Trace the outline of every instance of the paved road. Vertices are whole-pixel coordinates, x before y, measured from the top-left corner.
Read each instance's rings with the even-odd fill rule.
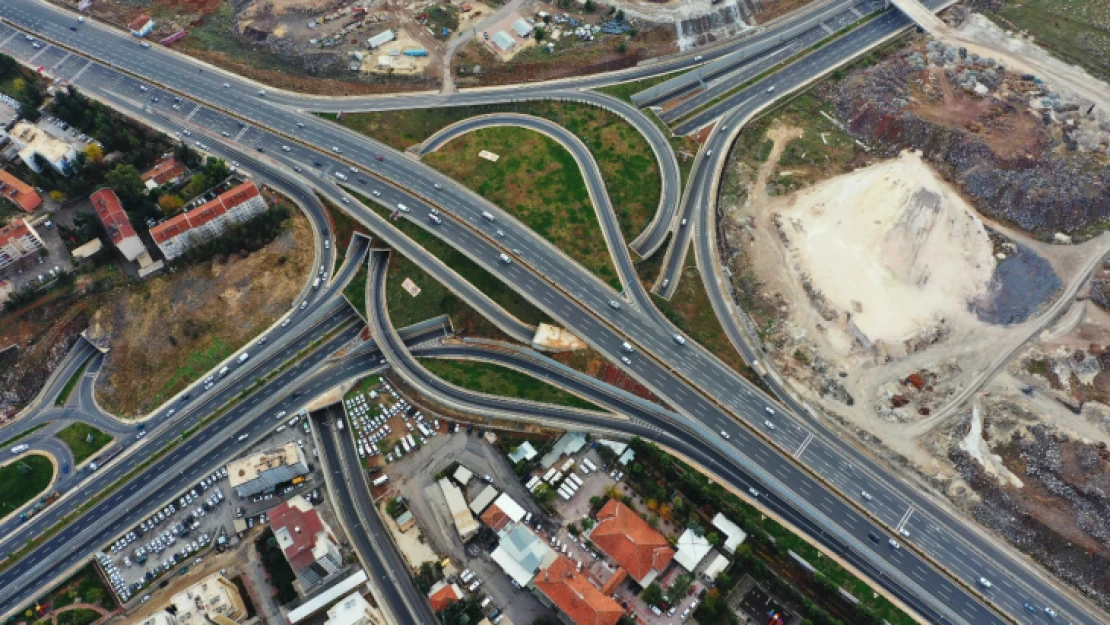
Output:
[[[312,413],[316,432],[321,442],[322,456],[329,480],[330,492],[338,504],[338,513],[356,550],[367,569],[367,573],[381,592],[377,599],[385,602],[391,617],[390,622],[399,625],[417,625],[437,622],[430,605],[411,579],[408,566],[394,545],[371,499],[369,486],[348,429],[340,431],[334,424],[343,417],[341,406],[336,406]]]
[[[304,120],[306,128],[298,128],[285,110],[262,102],[260,98],[230,97],[212,89],[197,92],[231,110],[241,110],[245,118],[294,133],[309,144],[342,148],[345,163],[354,162],[425,197],[436,197],[438,206],[451,208],[443,225],[434,229],[440,236],[519,289],[526,297],[616,361],[621,338],[631,341],[644,356],[634,358],[627,369],[660,396],[715,429],[739,417],[757,431],[762,429],[764,399],[752,393],[736,374],[694,344],[678,345],[671,337],[675,330],[634,311],[612,312],[606,306],[614,294],[527,230],[513,226],[501,246],[481,230],[480,211],[497,209],[468,193],[457,194],[451,185],[438,197],[432,183],[447,182],[442,176],[392,155],[380,161],[374,155],[390,153],[363,138],[314,120]],[[921,512],[908,503],[922,497],[915,489],[870,463],[853,464],[840,441],[829,441],[821,427],[789,415],[775,431],[764,434],[781,449],[797,449],[800,461],[845,493],[857,493],[864,487],[875,496],[866,508],[889,527],[896,527],[906,518],[938,524],[937,538],[925,534],[917,544],[970,584],[980,574],[1002,579],[1015,567],[1031,578],[1038,574],[1006,553],[985,559],[982,550],[971,547],[967,558],[962,553],[978,535],[954,517]],[[104,55],[143,74],[175,80],[186,91],[195,88],[194,75],[163,76],[143,53],[115,58],[109,50]],[[1010,614],[1019,615],[1022,596],[1037,598],[1044,591],[1036,586],[996,587],[997,599]],[[279,149],[281,140],[253,129],[240,137],[271,150]],[[301,156],[320,159],[318,170],[326,175],[339,164],[331,157],[313,153]],[[32,26],[68,37],[67,26],[42,24],[32,19]],[[510,266],[497,266],[495,259],[499,250],[512,253],[517,261]],[[396,197],[408,197],[415,213],[429,210],[425,202],[396,190]],[[28,17],[8,8],[29,1],[17,0],[0,8],[0,14]],[[135,80],[111,87],[121,90],[131,88],[136,97],[143,98]],[[852,536],[852,529],[833,524],[827,530]],[[984,544],[986,553],[998,552],[998,548]]]
[[[373,349],[363,349],[339,359],[331,358],[331,354],[357,336],[364,327],[351,307],[344,303],[342,313],[314,332],[306,333],[298,343],[290,346],[288,356],[306,347],[329,331],[339,331],[293,367],[283,371],[227,412],[209,423],[134,478],[127,486],[81,515],[61,532],[0,575],[0,618],[22,607],[67,570],[89,558],[97,550],[176,497],[181,490],[247,449],[252,440],[270,431],[273,410],[297,411],[320,393],[342,380],[359,377],[379,366],[381,354]],[[133,463],[116,463],[96,473],[96,479],[81,492],[92,495],[130,470]],[[446,328],[438,326],[401,331],[407,341],[415,345],[444,335]],[[146,450],[153,451],[178,435],[178,430],[148,436]],[[45,513],[68,512],[64,499]],[[267,363],[271,370],[279,366],[280,361]]]

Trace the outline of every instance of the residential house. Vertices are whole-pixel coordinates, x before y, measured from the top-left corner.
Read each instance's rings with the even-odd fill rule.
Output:
[[[338,544],[331,530],[311,504],[301,496],[297,495],[273,508],[270,514],[270,523],[279,546],[297,577],[306,585],[313,585],[339,571],[342,566],[342,560]]]
[[[151,16],[147,14],[141,14],[130,22],[128,27],[132,35],[139,37],[144,37],[154,30],[155,23]]]
[[[20,209],[27,213],[31,213],[42,205],[42,198],[32,187],[12,174],[5,170],[0,169],[0,195]]]
[[[500,566],[505,573],[521,587],[527,586],[537,572],[550,566],[558,555],[547,543],[524,524],[516,524],[508,527],[500,533],[500,544],[491,554],[491,559]]]
[[[172,155],[166,155],[161,158],[148,170],[140,175],[148,190],[174,183],[180,180],[188,170],[186,166],[178,159]]]
[[[463,593],[456,583],[448,583],[442,580],[434,585],[429,592],[428,596],[429,602],[434,612],[438,613],[443,611],[450,605],[462,599]]]
[[[540,572],[533,580],[532,585],[543,603],[558,608],[560,620],[569,625],[615,625],[624,613],[623,607],[610,596],[602,592],[582,573],[578,571],[576,565],[565,556],[559,555],[551,565]]]
[[[90,197],[96,216],[106,231],[112,243],[125,259],[139,264],[139,275],[142,277],[161,269],[164,264],[160,261],[153,261],[143,243],[132,226],[116,194],[109,188],[104,188],[93,193]]]

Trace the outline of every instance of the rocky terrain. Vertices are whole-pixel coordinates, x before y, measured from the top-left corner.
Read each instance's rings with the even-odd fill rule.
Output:
[[[854,74],[840,84],[833,97],[840,118],[851,132],[880,154],[891,156],[908,147],[922,150],[926,159],[971,198],[980,212],[1046,238],[1058,233],[1084,236],[1110,217],[1110,170],[1107,166],[1105,138],[1084,123],[1087,112],[1053,94],[1035,75],[1011,73],[994,61],[950,45],[930,41],[924,51],[910,49]]]

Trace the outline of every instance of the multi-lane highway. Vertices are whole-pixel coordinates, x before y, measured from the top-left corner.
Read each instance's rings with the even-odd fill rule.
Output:
[[[750,430],[738,430],[765,454],[778,458],[793,456],[787,465],[797,472],[804,466],[851,498],[866,489],[873,498],[857,502],[842,519],[811,511],[820,521],[821,531],[858,542],[860,524],[872,523],[860,510],[891,528],[911,526],[912,543],[972,587],[980,574],[1004,582],[995,584],[991,599],[1010,615],[1020,619],[1022,601],[1031,598],[1053,606],[1084,623],[1085,610],[1053,589],[1009,552],[986,541],[971,547],[978,535],[934,504],[912,505],[922,498],[913,488],[875,465],[852,455],[851,450],[820,426],[796,415],[778,414],[775,429],[766,428],[766,401],[721,363],[694,343],[676,341],[674,328],[659,322],[655,314],[629,306],[617,312],[607,307],[615,293],[511,217],[438,174],[364,138],[269,103],[266,96],[248,96],[199,79],[212,71],[171,72],[189,60],[173,56],[173,66],[132,47],[122,56],[97,41],[81,39],[94,25],[72,37],[67,25],[57,21],[57,12],[25,0],[15,0],[0,7],[0,14],[134,72],[171,85],[183,94],[193,94],[241,117],[281,132],[282,137],[249,125],[241,129],[235,120],[189,102],[188,112],[171,108],[172,94],[165,94],[160,104],[189,124],[200,114],[213,115],[211,122],[235,122],[233,140],[277,154],[291,164],[326,176],[353,165],[402,186],[382,189],[383,204],[405,202],[412,210],[408,217],[463,251],[615,361],[623,355],[619,346],[625,339],[635,346],[627,369],[652,390],[712,431],[736,427],[735,417],[741,418]],[[38,52],[23,44],[8,27],[0,29],[0,46],[35,62],[45,55],[53,70],[76,81],[91,73],[104,80],[104,89],[143,102],[155,88],[140,89],[137,81],[49,46]],[[996,619],[962,587],[957,587],[957,598],[950,601],[938,585],[907,580],[901,586],[953,622],[992,622]],[[752,455],[740,455],[744,468],[766,480],[763,485],[790,501],[811,501],[793,479],[781,481],[766,473]],[[858,554],[888,578],[903,577],[904,563],[894,561],[888,550],[863,544]],[[506,237],[495,237],[479,215],[484,209],[495,213]],[[435,227],[423,218],[433,206],[422,198],[431,199],[447,218]],[[367,223],[378,216],[354,206],[351,212]],[[387,225],[383,238],[392,243],[405,238]],[[342,159],[308,150],[309,144],[342,155]],[[516,262],[505,265],[496,260],[499,252],[509,254]],[[1009,585],[1014,569],[1020,569],[1024,578]],[[214,133],[219,128],[200,121]],[[961,617],[956,606],[967,609]]]

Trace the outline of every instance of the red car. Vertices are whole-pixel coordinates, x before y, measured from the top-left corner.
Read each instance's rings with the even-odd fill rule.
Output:
[[[376,160],[380,161],[384,161],[384,159],[382,155],[378,154],[375,155]]]

